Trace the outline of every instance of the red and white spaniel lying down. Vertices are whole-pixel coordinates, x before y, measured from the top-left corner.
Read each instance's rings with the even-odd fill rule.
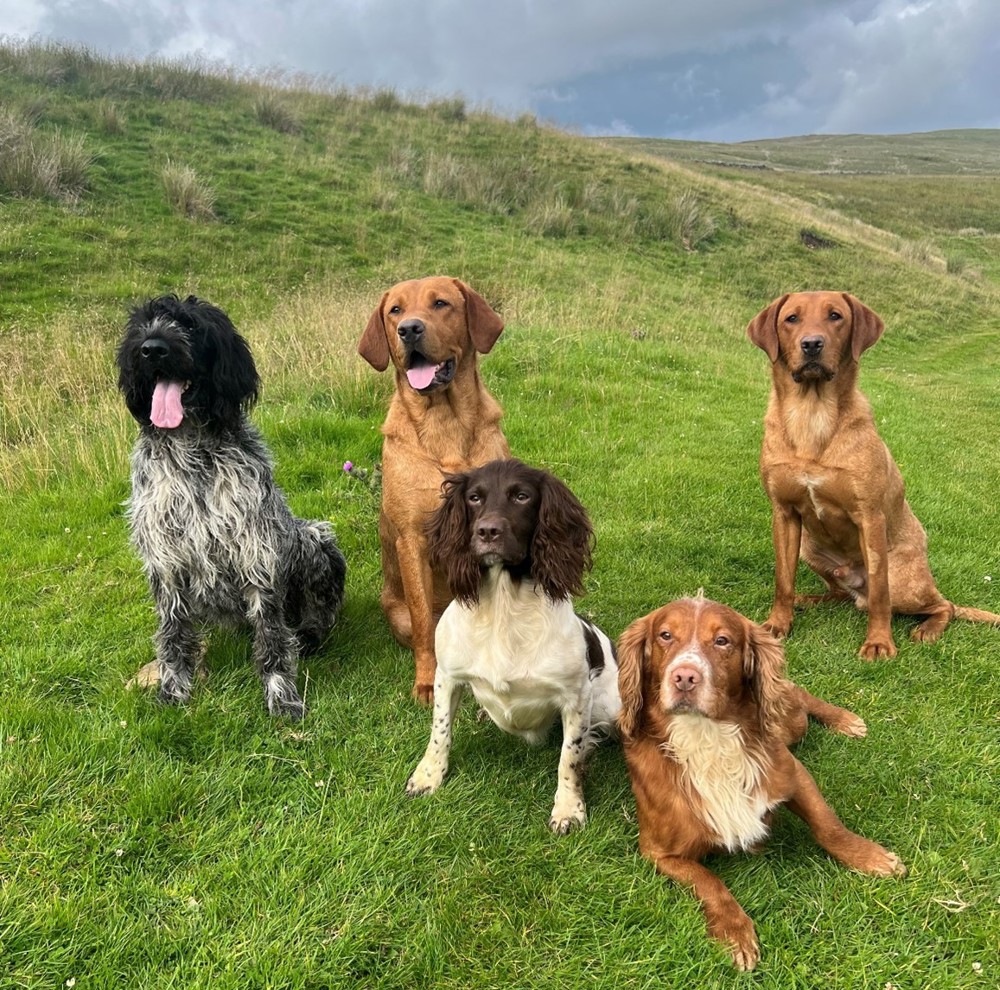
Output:
[[[785,661],[781,646],[768,632],[728,607],[701,598],[677,600],[632,623],[619,638],[619,679],[622,707],[619,724],[638,812],[640,850],[662,873],[691,888],[701,902],[710,936],[726,944],[738,969],[752,970],[760,955],[753,923],[719,878],[698,862],[711,852],[755,850],[767,836],[773,810],[784,803],[809,825],[817,842],[845,866],[877,876],[902,875],[906,869],[896,855],[848,830],[826,803],[812,777],[787,748],[805,735],[808,714],[834,731],[857,738],[866,735],[865,723],[852,713],[818,699],[784,678]]]
[[[453,722],[464,688],[469,686],[480,705],[499,727],[532,743],[542,742],[556,718],[561,716],[563,733],[556,795],[548,826],[560,835],[587,821],[582,779],[586,758],[602,733],[614,734],[619,705],[617,667],[612,643],[601,630],[573,612],[572,595],[581,593],[584,573],[590,566],[593,530],[583,507],[563,483],[550,474],[511,459],[493,461],[470,472],[447,478],[443,503],[431,519],[428,530],[431,563],[446,575],[454,599],[439,620],[435,637],[436,667],[432,732],[426,752],[408,782],[407,793],[413,797],[436,791],[447,772]]]

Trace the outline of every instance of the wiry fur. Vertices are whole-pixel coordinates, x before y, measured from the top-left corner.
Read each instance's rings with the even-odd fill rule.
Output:
[[[549,823],[554,832],[564,833],[587,820],[581,779],[587,756],[603,733],[613,733],[619,706],[616,662],[613,645],[603,632],[573,612],[571,595],[581,589],[584,572],[589,565],[592,530],[584,509],[564,484],[551,475],[514,460],[502,460],[447,480],[443,501],[428,529],[432,560],[448,577],[454,599],[437,625],[433,728],[427,751],[406,786],[410,796],[436,791],[447,771],[453,718],[466,685],[497,726],[534,744],[543,740],[557,717],[561,716],[563,731],[557,790]]]
[[[128,515],[133,542],[142,560],[159,616],[156,644],[161,702],[183,703],[189,698],[194,671],[201,652],[201,632],[209,624],[249,622],[254,632],[253,654],[269,712],[299,718],[305,711],[295,683],[298,657],[319,648],[332,626],[342,603],[346,565],[329,524],[294,518],[273,478],[273,465],[265,443],[245,416],[260,388],[250,349],[221,310],[197,299],[164,296],[133,309],[118,351],[119,385],[141,430],[133,451]],[[185,381],[182,421],[174,428],[158,428],[150,419],[156,382]]]
[[[619,679],[622,707],[619,723],[638,813],[640,850],[662,873],[691,888],[702,903],[709,934],[727,945],[738,968],[752,969],[760,955],[753,923],[722,882],[699,862],[709,852],[753,850],[767,837],[773,810],[784,803],[808,823],[818,843],[848,867],[877,875],[905,873],[897,856],[846,829],[826,803],[811,776],[787,748],[804,735],[808,714],[843,735],[864,736],[865,724],[853,714],[817,698],[784,678],[784,657],[780,644],[767,631],[730,609],[701,597],[675,601],[633,622],[619,638]]]

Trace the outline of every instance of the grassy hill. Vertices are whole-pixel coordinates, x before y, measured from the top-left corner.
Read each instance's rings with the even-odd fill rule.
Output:
[[[767,614],[773,571],[768,510],[755,467],[768,388],[766,358],[744,338],[744,324],[777,294],[802,287],[850,289],[886,319],[886,336],[865,356],[861,379],[931,539],[931,562],[943,592],[958,602],[999,611],[996,422],[996,218],[985,197],[959,206],[945,179],[912,196],[905,177],[885,176],[870,209],[854,185],[837,201],[814,174],[772,186],[755,171],[684,163],[563,134],[528,119],[500,120],[453,100],[411,106],[387,91],[351,93],[297,78],[242,78],[196,66],[110,61],[73,48],[0,44],[0,555],[0,657],[0,982],[5,986],[378,987],[739,984],[687,895],[655,875],[637,853],[634,807],[619,749],[603,746],[590,768],[588,828],[563,839],[547,833],[559,741],[529,750],[462,707],[449,779],[436,796],[410,802],[402,787],[426,744],[430,716],[409,701],[413,659],[393,643],[378,608],[377,490],[340,470],[345,459],[371,471],[391,385],[356,357],[356,341],[385,288],[397,279],[442,272],[468,280],[503,314],[508,328],[483,365],[515,454],[559,473],[589,509],[598,535],[595,568],[580,604],[613,636],[650,608],[699,588],[759,620]],[[996,855],[1000,631],[956,623],[935,646],[910,644],[908,620],[893,623],[900,656],[873,666],[857,659],[865,617],[827,605],[799,615],[787,648],[791,677],[867,719],[870,737],[859,743],[813,729],[798,751],[847,825],[898,851],[912,872],[903,882],[875,881],[840,870],[786,812],[765,854],[711,862],[756,922],[764,951],[756,980],[762,987],[981,987],[1000,931]],[[128,302],[165,291],[194,292],[227,309],[252,344],[266,385],[255,418],[275,452],[279,479],[297,513],[332,519],[349,562],[348,606],[327,647],[299,673],[312,711],[297,727],[265,716],[242,635],[212,634],[208,678],[185,710],[165,710],[122,684],[151,655],[152,607],[122,519],[133,425],[115,393],[112,357]]]

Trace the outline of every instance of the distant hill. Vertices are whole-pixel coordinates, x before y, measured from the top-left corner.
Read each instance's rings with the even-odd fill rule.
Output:
[[[745,169],[847,174],[946,175],[1000,175],[1000,129],[957,129],[897,135],[848,134],[844,135],[813,135],[732,143],[720,143],[641,138],[603,138],[608,144],[635,152],[658,156],[681,162]]]

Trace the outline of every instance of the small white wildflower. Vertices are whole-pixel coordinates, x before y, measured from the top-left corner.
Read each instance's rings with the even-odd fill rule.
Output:
[[[321,780],[315,781],[315,785],[318,789],[319,788],[323,787],[325,782]]]
[[[69,527],[65,527],[64,532],[68,534],[72,531]],[[68,981],[67,982],[67,986],[71,986],[75,984],[75,980],[74,979],[72,983]]]
[[[978,973],[982,971],[982,964],[978,961],[972,963],[972,968],[974,972]]]
[[[992,579],[990,575],[985,575],[983,579],[985,583],[990,583]]]
[[[76,979],[71,977],[65,981],[65,986],[68,988],[73,988],[76,983]]]
[[[117,848],[115,851],[115,856],[118,858],[123,858],[125,851],[123,848]]]
[[[128,722],[125,720],[121,720],[119,724],[122,729],[127,728]]]

